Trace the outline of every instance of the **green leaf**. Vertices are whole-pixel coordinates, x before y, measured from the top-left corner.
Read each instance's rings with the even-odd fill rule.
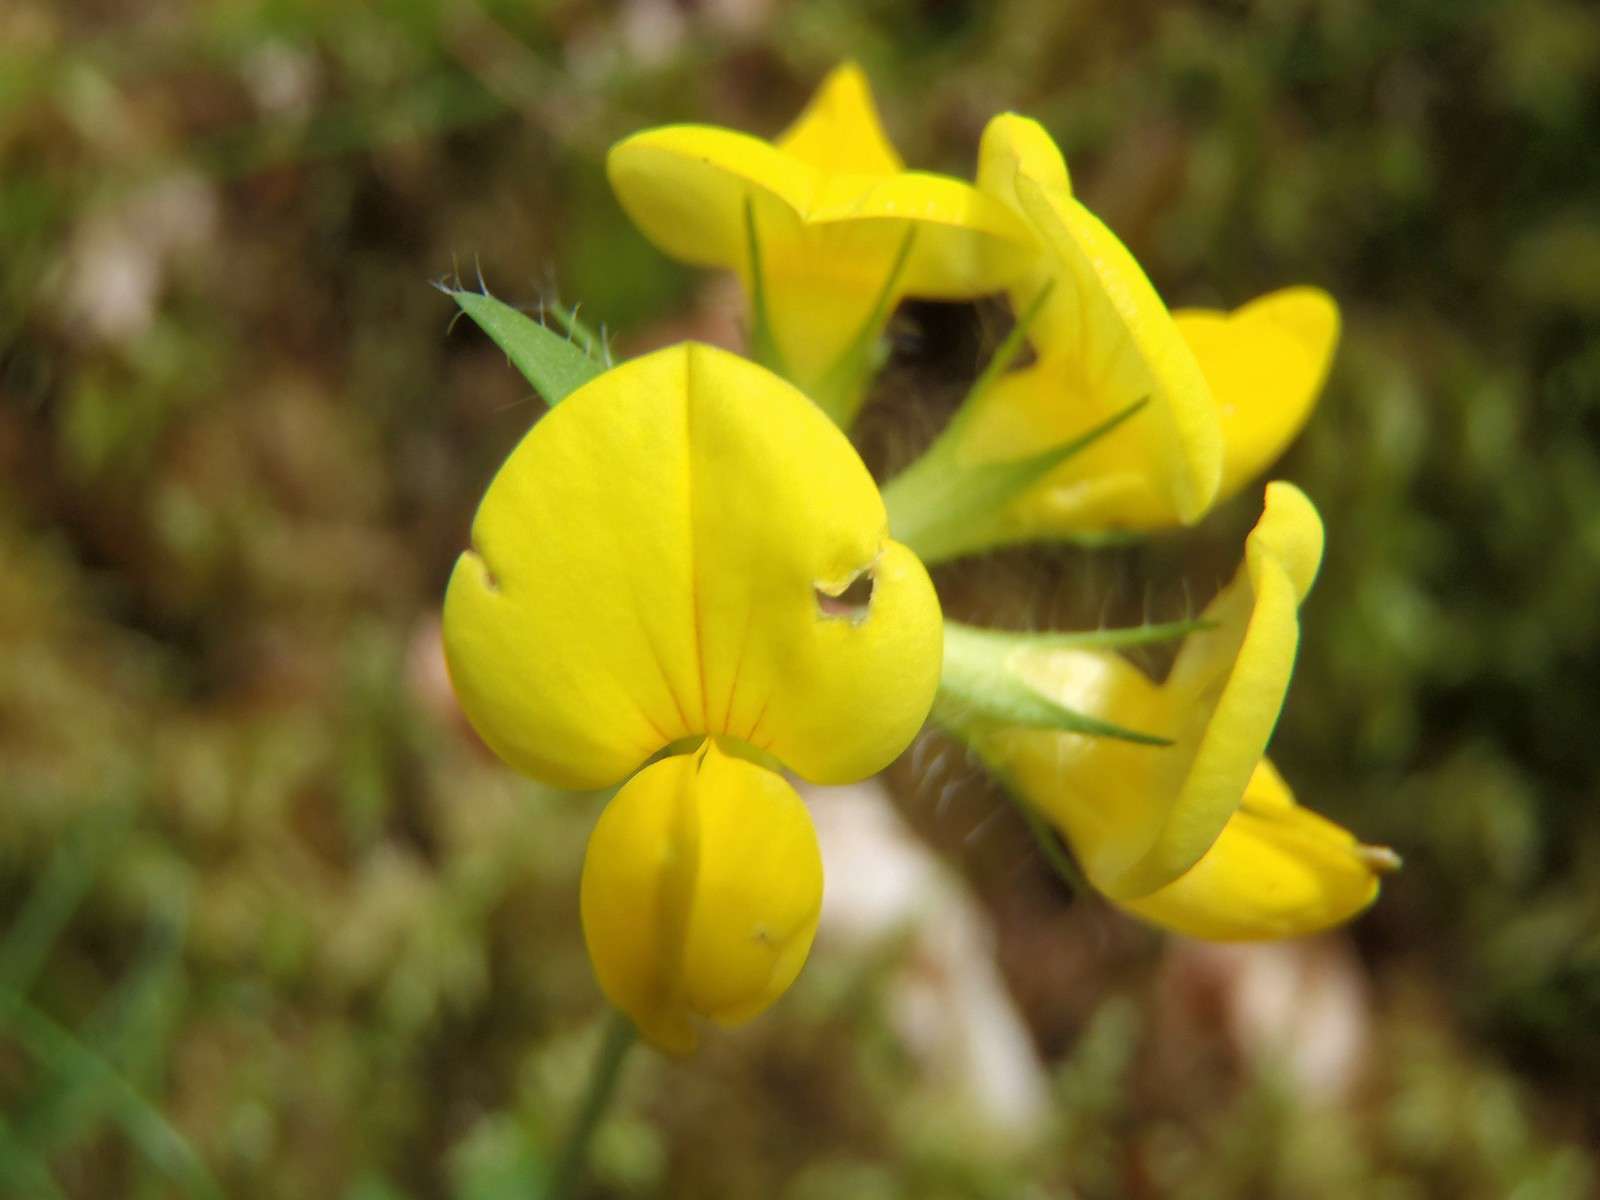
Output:
[[[547,328],[520,311],[486,293],[439,285],[440,289],[452,298],[504,352],[544,401],[551,407],[607,369],[568,337]]]
[[[30,1196],[45,1200],[64,1200],[65,1194],[56,1182],[45,1159],[13,1133],[4,1116],[0,1114],[0,1190],[6,1195]]]
[[[1011,665],[1017,653],[1029,651],[1030,635],[987,631],[947,620],[944,625],[945,651],[940,690],[935,707],[935,718],[958,734],[1002,726],[1017,726],[1115,738],[1155,747],[1172,745],[1171,739],[1127,728],[1067,707],[1029,685]],[[1045,649],[1053,635],[1045,635]]]
[[[26,994],[44,964],[54,944],[89,889],[102,864],[117,847],[131,820],[131,806],[110,803],[79,822],[69,835],[58,842],[27,901],[0,943],[0,989]]]
[[[187,1140],[117,1069],[44,1014],[31,1007],[14,991],[0,988],[0,1029],[4,1029],[36,1060],[55,1069],[71,1071],[81,1087],[100,1093],[110,1114],[139,1152],[189,1196],[221,1200],[224,1193]]]

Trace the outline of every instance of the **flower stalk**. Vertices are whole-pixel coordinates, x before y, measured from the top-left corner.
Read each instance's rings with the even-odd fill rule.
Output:
[[[638,1038],[633,1024],[621,1013],[613,1011],[610,1015],[600,1051],[592,1069],[584,1097],[573,1126],[562,1148],[544,1200],[571,1200],[582,1180],[594,1134],[614,1101],[627,1055]]]

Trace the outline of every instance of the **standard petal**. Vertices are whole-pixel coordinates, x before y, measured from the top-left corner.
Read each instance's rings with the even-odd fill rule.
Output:
[[[881,769],[916,734],[936,690],[942,642],[937,600],[921,566],[887,538],[885,512],[872,480],[844,436],[799,392],[750,362],[710,347],[688,344],[632,360],[575,392],[531,430],[496,476],[473,524],[473,547],[459,562],[445,602],[444,634],[452,678],[467,715],[491,747],[520,770],[560,786],[597,787],[615,783],[664,745],[708,732],[751,742],[816,782],[843,782]],[[871,577],[871,601],[845,617],[826,611],[818,596],[863,574]]]
[[[846,426],[855,414],[867,355],[856,352],[881,334],[883,321],[904,296],[962,300],[1003,289],[1027,268],[1032,234],[1015,214],[960,179],[906,171],[882,129],[864,77],[855,64],[845,64],[830,75],[795,125],[775,145],[732,131],[697,125],[672,126],[640,133],[617,144],[608,157],[608,175],[623,207],[645,235],[671,256],[700,265],[735,270],[752,300],[757,297],[758,278],[752,240],[758,251],[762,331],[777,347],[776,364]],[[910,254],[897,269],[901,250]]]
[[[774,142],[779,149],[824,172],[887,174],[901,171],[904,164],[886,135],[864,71],[854,62],[844,62],[829,73],[795,122]]]
[[[1177,326],[1199,363],[1216,405],[1224,440],[1223,473],[1218,500],[1229,498],[1270,465],[1304,426],[1321,391],[1338,339],[1340,321],[1336,304],[1324,291],[1296,286],[1260,297],[1229,314],[1205,310],[1183,310],[1173,313]]]
[[[644,131],[618,142],[607,156],[607,175],[623,209],[646,236],[670,256],[702,266],[745,271],[747,263],[746,204],[752,204],[764,244],[788,238],[820,190],[822,175],[814,167],[758,138],[722,128],[700,125],[675,125]]]
[[[1027,232],[1013,215],[959,180],[921,173],[905,173],[895,176],[832,176],[823,181],[814,204],[797,223],[779,211],[762,211],[756,215],[766,309],[784,364],[794,380],[807,388],[817,383],[867,327],[882,296],[887,314],[906,294],[938,299],[968,298],[1003,289],[1028,262]],[[754,289],[753,274],[741,267],[747,293]],[[896,275],[896,264],[906,246],[910,253]]]
[[[887,536],[883,504],[868,473],[842,434],[796,390],[737,357],[698,347],[690,360],[695,466],[694,518],[708,729],[750,742],[813,782],[842,783],[864,777],[888,764],[916,734],[933,702],[942,656],[942,625],[936,595],[921,562]],[[842,610],[827,602],[859,579],[865,602]]]
[[[664,744],[702,730],[698,652],[695,636],[693,540],[686,504],[690,465],[683,351],[677,349],[636,359],[580,388],[534,426],[500,469],[473,519],[472,547],[458,562],[445,597],[443,632],[450,674],[464,711],[491,748],[519,770],[558,786],[589,788],[615,784]]]
[[[897,248],[909,231],[914,239],[901,283],[904,293],[935,299],[966,299],[1006,288],[1027,267],[1033,256],[1033,239],[1028,229],[1015,215],[962,180],[926,172],[903,172],[891,176],[830,175],[806,217],[814,225],[868,224]]]
[[[1072,189],[1067,163],[1050,135],[1039,122],[1010,112],[993,117],[984,128],[980,144],[977,189],[1025,221],[1024,210],[1018,191],[1018,180],[1025,178],[1048,192],[1070,196]],[[1059,267],[1030,227],[1029,231],[1033,249],[1032,261],[1017,275],[1010,288],[1016,311],[1023,312],[1059,274]],[[1057,326],[1072,311],[1073,299],[1066,295],[1051,295],[1040,315],[1040,328]]]
[[[1297,805],[1270,762],[1262,760],[1253,774],[1241,804],[1211,848],[1188,872],[1151,895],[1119,901],[1120,906],[1145,920],[1191,936],[1214,940],[1254,940],[1312,933],[1347,920],[1371,903],[1379,891],[1377,868],[1394,860],[1379,849],[1361,846],[1347,830]]]
[[[802,800],[778,774],[720,751],[710,741],[694,753],[666,758],[642,770],[609,802],[590,838],[579,894],[585,937],[598,980],[609,1001],[631,1018],[650,1042],[669,1052],[684,1054],[695,1048],[699,1018],[731,1026],[758,1014],[789,988],[807,956],[821,910],[822,864],[814,830]]]
[[[1294,590],[1297,603],[1304,600],[1311,590],[1319,570],[1324,548],[1324,527],[1315,506],[1299,488],[1285,481],[1275,481],[1266,485],[1263,514],[1246,542],[1247,564],[1253,572],[1257,565],[1272,561],[1282,566]]]

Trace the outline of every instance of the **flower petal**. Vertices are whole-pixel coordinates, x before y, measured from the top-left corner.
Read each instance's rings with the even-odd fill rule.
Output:
[[[815,832],[803,802],[780,775],[725,753],[709,741],[694,753],[669,757],[644,768],[610,800],[589,840],[579,896],[586,942],[602,991],[659,1048],[682,1055],[695,1048],[697,1017],[732,1026],[756,1015],[788,989],[806,959],[821,911],[822,865]]]
[[[671,256],[696,265],[745,271],[747,267],[746,203],[753,203],[763,248],[790,238],[821,187],[822,174],[810,165],[760,139],[730,130],[704,125],[675,125],[644,131],[618,142],[607,155],[607,175],[620,204],[646,237]]]
[[[1158,446],[1164,439],[1160,427],[1174,428],[1163,411],[1151,412],[1148,404],[1118,428],[1083,448],[1012,502],[1003,515],[1001,538],[1012,542],[1044,537],[1154,530],[1179,525],[1172,478],[1157,464]],[[1078,438],[1116,413],[1090,399],[1077,364],[1065,357],[1052,357],[1001,377],[978,403],[964,437],[961,461],[975,463],[1015,461]]]
[[[1094,885],[1118,901],[1150,894],[1180,878],[1210,849],[1238,807],[1277,719],[1288,685],[1298,639],[1297,606],[1311,585],[1321,553],[1321,524],[1309,501],[1291,485],[1276,483],[1268,487],[1265,511],[1247,543],[1245,563],[1203,614],[1214,627],[1188,635],[1166,680],[1158,686],[1115,651],[1071,649],[1019,651],[1012,668],[1041,693],[1065,707],[1133,729],[1172,738],[1173,746],[1153,747],[1076,734],[1010,730],[980,738],[977,749],[1016,790],[1063,831]]]
[[[1041,126],[1010,114],[992,122],[984,137],[982,185],[995,198],[1014,204],[1040,241],[1041,258],[1033,274],[1011,290],[1014,307],[1022,311],[1047,279],[1054,286],[1030,333],[1041,362],[983,399],[970,424],[971,455],[979,460],[1037,452],[1065,441],[1142,399],[1148,404],[1136,417],[1067,463],[1040,488],[1055,495],[1019,515],[1042,523],[1036,532],[1073,533],[1195,522],[1214,502],[1222,471],[1222,435],[1207,382],[1172,318],[1137,262],[1110,230],[1070,194],[1063,164]],[[1102,478],[1131,473],[1145,482],[1141,489],[1122,482],[1104,489],[1095,486]],[[1021,403],[1021,417],[1003,410]],[[1133,496],[1125,507],[1115,499]]]
[[[1071,192],[1070,176],[1066,162],[1055,142],[1039,122],[1014,113],[1004,113],[991,118],[983,132],[980,144],[978,179],[979,190],[994,197],[1013,210],[1020,212],[1022,206],[1016,191],[1016,179],[1024,175],[1042,187]]]
[[[889,290],[889,312],[904,295],[960,300],[998,290],[1010,282],[1027,263],[1031,235],[1015,215],[962,180],[906,171],[884,135],[860,68],[848,63],[830,75],[799,120],[775,145],[733,131],[698,125],[671,126],[634,135],[613,147],[606,164],[610,181],[625,211],[652,242],[677,259],[739,272],[748,295],[755,290],[745,206],[755,227],[767,320],[786,373],[807,390],[816,388],[852,345],[881,331],[867,327],[909,234],[911,256]]]
[[[1321,521],[1310,501],[1295,486],[1279,481],[1268,485],[1263,514],[1247,540],[1245,566],[1203,613],[1217,626],[1187,638],[1162,689],[1177,711],[1191,713],[1185,778],[1147,850],[1126,868],[1109,893],[1118,897],[1148,894],[1184,873],[1210,848],[1237,807],[1258,761],[1262,758],[1286,695],[1298,644],[1298,607],[1313,583],[1324,545]]]
[[[794,123],[774,143],[779,149],[824,172],[890,174],[903,170],[904,164],[885,133],[866,76],[856,62],[844,62],[830,72]]]
[[[1296,286],[1265,295],[1230,313],[1194,309],[1176,311],[1173,317],[1208,381],[1221,423],[1224,443],[1223,474],[1218,500],[1229,498],[1270,465],[1304,426],[1321,391],[1338,340],[1340,321],[1336,304],[1324,291]]]
[[[942,654],[938,602],[921,563],[886,536],[886,515],[871,478],[844,436],[798,391],[745,360],[709,347],[687,343],[632,360],[576,391],[531,430],[494,479],[473,524],[473,548],[459,560],[445,602],[444,635],[451,676],[466,713],[487,743],[514,767],[559,786],[598,787],[614,783],[671,741],[706,733],[735,737],[770,753],[809,780],[831,783],[858,779],[886,765],[913,737],[932,703]],[[861,573],[870,576],[871,601],[844,614],[825,609],[817,594],[840,591]]]
[[[1015,279],[1032,258],[1032,239],[1027,227],[1008,210],[964,181],[927,172],[904,172],[889,176],[834,175],[827,178],[805,218],[813,225],[867,224],[898,247],[908,230],[914,230],[914,239],[903,282],[904,293],[935,299],[964,299],[1003,289]]]
[[[1270,762],[1263,758],[1254,771],[1241,804],[1211,848],[1188,872],[1150,895],[1121,901],[1120,906],[1141,918],[1191,936],[1215,940],[1252,940],[1312,933],[1347,920],[1371,903],[1380,888],[1374,865],[1385,860],[1339,826],[1298,805]]]

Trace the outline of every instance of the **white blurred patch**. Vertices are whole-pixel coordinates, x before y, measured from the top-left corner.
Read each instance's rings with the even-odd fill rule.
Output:
[[[1312,1104],[1339,1105],[1351,1099],[1361,1080],[1371,1053],[1371,1001],[1364,972],[1344,937],[1330,936],[1255,944],[1214,944],[1173,937],[1164,989],[1166,1002],[1213,1013],[1241,1059],[1258,1073],[1275,1071],[1288,1080],[1301,1100]]]
[[[686,18],[673,0],[629,0],[620,12],[620,33],[624,51],[635,64],[647,67],[663,65],[677,56],[687,31]]]
[[[178,256],[198,249],[213,240],[217,224],[217,202],[214,188],[200,175],[181,172],[141,189],[115,207],[93,211],[76,229],[68,249],[62,308],[65,325],[95,341],[126,344],[143,334],[153,321],[167,271]]]
[[[870,954],[892,940],[907,938],[908,947],[891,981],[889,1002],[896,1030],[934,1085],[952,1088],[967,1104],[986,1136],[1021,1142],[1038,1132],[1049,1109],[1048,1079],[1026,1028],[997,969],[990,924],[962,885],[901,821],[877,779],[848,787],[821,789],[798,785],[813,811],[821,845],[826,881],[817,954]]]
[[[281,39],[269,39],[250,51],[242,65],[241,78],[259,109],[265,113],[284,118],[300,118],[310,114],[317,92],[320,76],[316,59],[307,51]]]
[[[772,0],[702,0],[701,10],[708,25],[722,33],[751,34],[757,32],[767,24],[772,15]]]

